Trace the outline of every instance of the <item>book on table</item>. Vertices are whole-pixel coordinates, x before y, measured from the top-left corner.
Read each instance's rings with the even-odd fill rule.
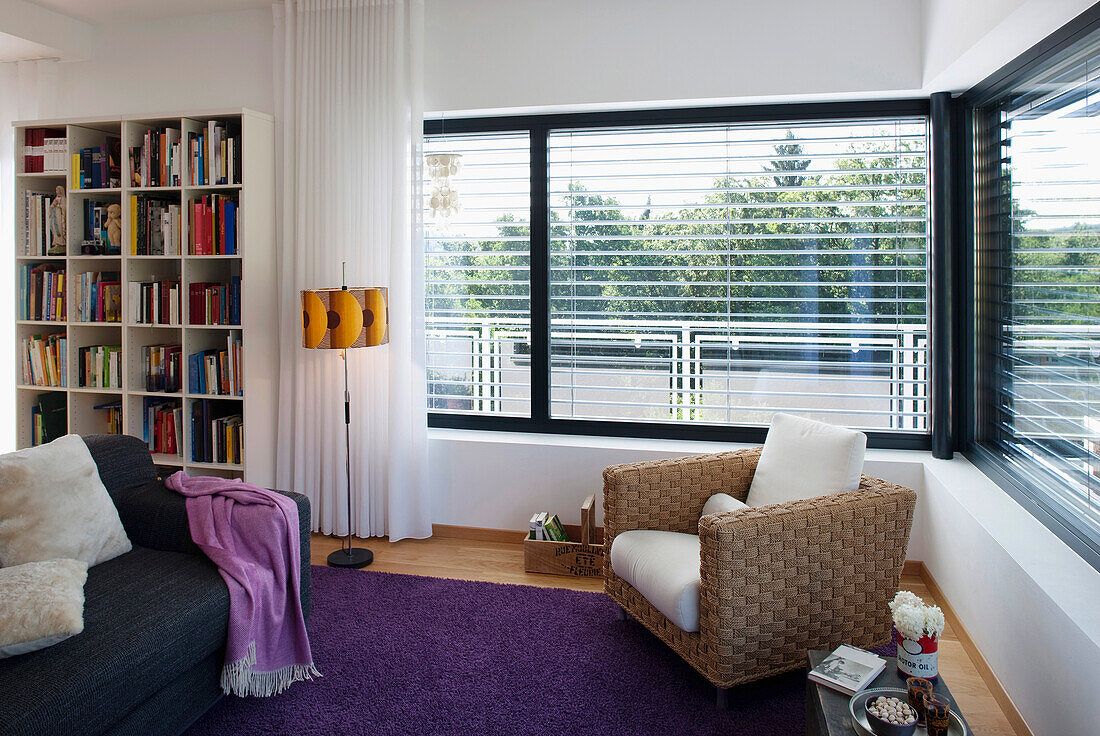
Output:
[[[868,651],[847,645],[841,645],[829,655],[816,667],[809,672],[808,676],[810,680],[851,696],[861,691],[882,672],[886,664],[885,659]]]

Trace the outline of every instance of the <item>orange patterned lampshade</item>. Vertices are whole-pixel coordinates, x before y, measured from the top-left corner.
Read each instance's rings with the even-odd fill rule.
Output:
[[[305,290],[301,291],[303,320],[302,325],[303,347],[314,349],[340,349],[379,346],[388,342],[388,290],[383,287]]]

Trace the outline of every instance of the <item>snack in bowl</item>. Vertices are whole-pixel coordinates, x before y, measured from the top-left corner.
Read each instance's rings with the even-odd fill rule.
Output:
[[[909,736],[914,733],[917,723],[917,713],[907,702],[896,697],[889,697],[881,696],[867,701],[866,708],[868,724],[873,732],[879,736]]]

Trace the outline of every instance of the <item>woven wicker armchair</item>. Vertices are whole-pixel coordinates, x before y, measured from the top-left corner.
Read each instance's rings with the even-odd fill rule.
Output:
[[[866,648],[888,642],[892,622],[887,604],[897,590],[906,553],[916,496],[913,490],[864,475],[856,491],[699,517],[704,504],[713,493],[724,492],[745,501],[762,448],[741,451],[613,466],[604,471],[605,590],[611,598],[718,687],[719,706],[724,705],[729,687],[805,666],[807,649],[831,649],[843,642]],[[698,632],[688,633],[676,626],[612,570],[610,549],[617,533],[641,529],[700,534],[701,577]]]

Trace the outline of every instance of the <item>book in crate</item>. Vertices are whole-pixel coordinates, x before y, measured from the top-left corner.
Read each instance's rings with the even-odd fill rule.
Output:
[[[109,272],[84,272],[79,275],[77,290],[77,322],[108,322],[117,323],[121,321],[121,284],[119,271]]]
[[[21,309],[21,319],[41,321],[64,321],[66,317],[65,282],[65,267],[51,262],[38,264],[25,264],[20,267]]]
[[[196,394],[242,396],[243,392],[241,359],[242,355],[242,345],[240,337],[228,334],[225,349],[211,349],[188,355],[188,392]]]
[[[130,255],[180,255],[181,229],[181,208],[178,200],[156,196],[131,194],[130,221]]]
[[[200,282],[189,284],[189,325],[240,325],[241,278],[233,276],[228,283],[210,282]]]
[[[239,229],[239,197],[235,194],[212,194],[188,202],[188,224],[189,240],[188,251],[190,255],[234,255],[238,253],[237,240]]]
[[[241,183],[241,140],[239,126],[234,122],[221,122],[210,120],[202,132],[188,132],[187,139],[189,186],[237,184]]]
[[[67,339],[64,333],[59,334],[35,335],[22,338],[20,355],[22,371],[22,384],[27,385],[65,387],[67,383]]]
[[[87,388],[108,388],[117,389],[122,387],[121,374],[121,365],[122,361],[120,345],[97,345],[81,347],[78,351],[78,366],[79,386]]]
[[[162,281],[130,282],[128,298],[130,306],[130,321],[135,324],[145,324],[180,325],[180,281]]]
[[[72,178],[71,189],[91,189],[116,188],[121,186],[121,140],[115,136],[106,136],[104,144],[82,148],[79,153],[72,154],[71,173]]]
[[[24,192],[24,204],[23,256],[65,255],[66,249],[64,244],[65,236],[60,220],[61,214],[54,210],[54,204],[59,198],[63,199],[64,195],[36,192]],[[53,237],[56,231],[58,238]]]
[[[132,187],[146,187],[179,186],[182,181],[182,169],[183,165],[180,128],[163,127],[145,131],[141,145],[130,148],[130,179]]]
[[[152,453],[175,455],[182,455],[183,441],[183,412],[179,401],[168,401],[155,397],[143,397],[143,438]]]
[[[143,368],[145,380],[145,391],[150,392],[176,393],[180,391],[181,363],[182,347],[178,345],[151,345],[143,347]]]
[[[25,173],[65,173],[68,157],[66,132],[63,128],[24,128],[23,160]]]
[[[212,400],[193,401],[191,422],[192,432],[192,458],[193,462],[241,464],[243,440],[243,421],[238,402],[231,402]]]

